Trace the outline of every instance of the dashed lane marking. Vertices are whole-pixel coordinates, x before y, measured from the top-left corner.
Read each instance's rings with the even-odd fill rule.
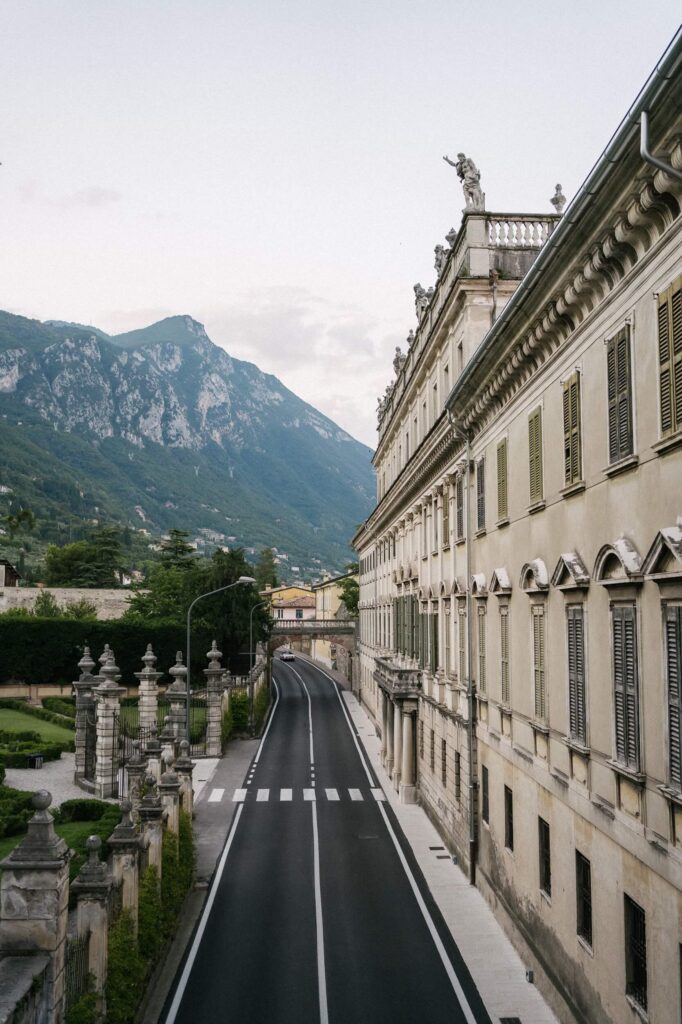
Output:
[[[213,788],[208,798],[208,802],[220,802],[222,799],[225,792],[223,788]]]
[[[339,801],[339,795],[337,790],[333,788],[329,788],[325,790],[328,801]]]
[[[257,792],[257,802],[266,802],[269,800],[269,796],[270,790],[267,788],[259,788]]]
[[[234,793],[232,798],[233,802],[244,802],[246,798],[246,789],[240,788],[242,789],[235,789]]]

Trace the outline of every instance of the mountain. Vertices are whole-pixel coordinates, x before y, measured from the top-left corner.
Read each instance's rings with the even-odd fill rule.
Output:
[[[116,521],[148,530],[153,539],[171,527],[185,528],[211,543],[254,548],[270,544],[303,569],[341,568],[350,556],[348,539],[374,503],[374,485],[369,450],[254,364],[234,359],[210,340],[202,325],[188,316],[174,316],[139,330],[112,337],[94,327],[57,321],[38,322],[0,311],[0,499],[9,496],[37,512],[49,534],[50,524],[85,520]]]

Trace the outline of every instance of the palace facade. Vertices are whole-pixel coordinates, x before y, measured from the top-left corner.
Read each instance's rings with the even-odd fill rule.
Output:
[[[679,1024],[682,1011],[682,116],[682,38],[678,35],[564,215],[499,215],[468,205],[458,232],[451,234],[432,295],[418,304],[418,327],[380,406],[376,454],[377,506],[353,538],[360,565],[359,693],[381,732],[383,761],[403,801],[420,801],[472,880],[483,892],[562,1020],[606,1024],[643,1020],[658,1024]],[[639,152],[642,113],[648,116],[654,165]]]

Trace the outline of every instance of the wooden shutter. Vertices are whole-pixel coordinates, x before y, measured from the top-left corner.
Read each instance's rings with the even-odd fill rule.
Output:
[[[508,514],[508,487],[507,483],[508,473],[507,444],[507,439],[505,438],[497,445],[497,466],[498,518],[501,520],[506,518]]]
[[[679,278],[672,286],[659,296],[658,305],[659,388],[660,392],[661,432],[664,436],[682,428],[682,278]]]
[[[458,612],[459,653],[459,681],[462,686],[467,682],[466,673],[466,614],[464,608],[464,602],[460,602]]]
[[[450,545],[450,490],[447,484],[443,487],[442,504],[442,545],[444,548]]]
[[[545,633],[544,610],[543,606],[536,605],[532,607],[533,642],[534,682],[534,693],[535,717],[540,721],[544,721],[546,716],[545,669]]]
[[[567,611],[568,665],[569,687],[569,732],[571,736],[582,744],[586,743],[585,667],[584,650],[584,610],[581,606],[570,606]]]
[[[479,659],[478,685],[480,692],[485,694],[487,686],[486,669],[486,610],[483,604],[479,602],[477,619],[478,621],[478,661]]]
[[[669,754],[669,763],[670,783],[678,790],[682,789],[682,607],[667,605],[665,615],[666,660],[668,691]]]
[[[458,473],[456,481],[456,523],[457,539],[461,539],[464,535],[464,498],[463,494],[464,490],[463,479],[462,473]]]
[[[538,407],[531,415],[528,422],[529,450],[530,503],[533,504],[543,499],[542,436],[542,410]]]
[[[582,468],[581,463],[580,399],[580,375],[576,372],[563,384],[563,408],[565,484],[568,485],[581,479]]]
[[[612,607],[615,731],[617,760],[637,771],[639,767],[638,678],[636,636],[636,619],[634,606],[625,605]]]
[[[631,454],[633,450],[631,382],[629,332],[625,327],[617,336],[609,341],[607,348],[607,374],[609,441],[609,461],[613,463]]]
[[[500,608],[500,662],[501,684],[501,699],[503,704],[509,705],[510,701],[509,670],[509,611],[507,606]]]
[[[477,493],[477,530],[485,529],[485,461],[483,457],[477,464],[476,469]]]

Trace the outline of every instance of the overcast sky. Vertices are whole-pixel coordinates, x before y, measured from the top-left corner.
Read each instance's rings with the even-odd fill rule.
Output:
[[[680,0],[515,0],[174,0],[0,0],[3,60],[0,69],[0,307],[25,316],[74,320],[117,333],[185,312],[204,323],[211,338],[234,355],[254,362],[373,447],[376,399],[392,375],[392,354],[415,323],[412,285],[433,283],[433,248],[460,219],[463,200],[456,172],[441,159],[462,149],[478,163],[489,210],[551,212],[549,198],[560,181],[569,200],[595,161],[680,23]]]

